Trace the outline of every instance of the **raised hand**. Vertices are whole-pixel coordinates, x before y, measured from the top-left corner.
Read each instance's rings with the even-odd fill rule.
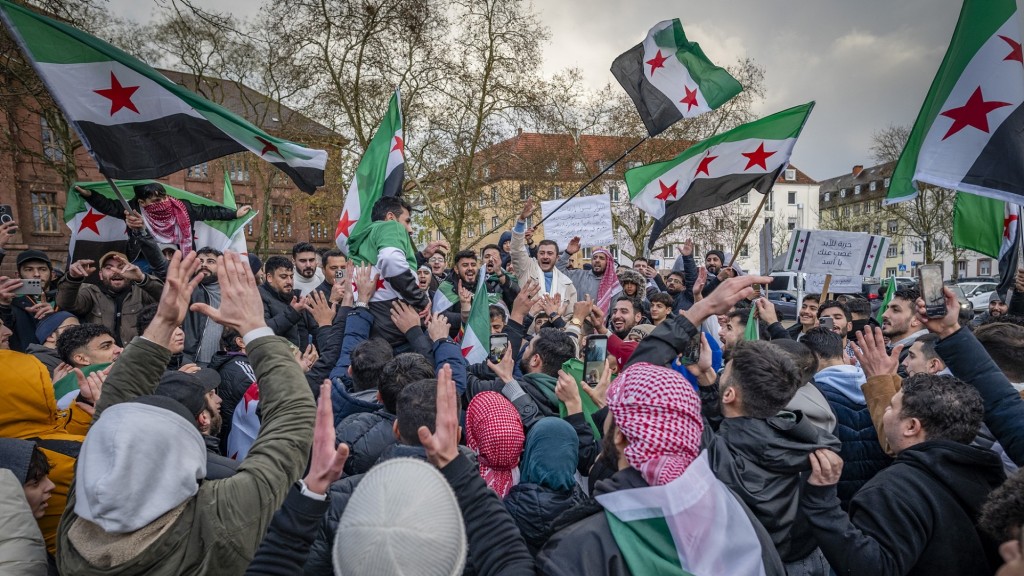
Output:
[[[540,290],[540,285],[536,280],[531,278],[523,284],[519,293],[514,300],[512,309],[509,317],[521,323],[534,304],[534,298]]]
[[[125,262],[124,266],[122,266],[119,272],[125,279],[138,283],[144,280],[145,276],[139,267],[129,262]]]
[[[560,293],[556,293],[553,297],[545,294],[542,299],[544,310],[549,316],[553,314],[558,314],[561,306],[562,297]]]
[[[574,236],[569,242],[565,250],[568,254],[573,255],[577,253],[581,249],[580,242],[580,237]]]
[[[854,356],[859,363],[866,377],[885,375],[893,375],[897,373],[900,362],[900,352],[904,349],[902,344],[895,346],[891,353],[887,353],[881,328],[868,326],[863,331],[856,334],[857,345],[853,347]]]
[[[599,409],[607,406],[607,398],[608,390],[613,379],[614,369],[618,360],[610,356],[605,360],[605,366],[595,387],[585,386],[581,387]]]
[[[699,326],[708,316],[727,313],[737,301],[749,298],[754,295],[753,284],[768,284],[772,281],[771,277],[747,275],[729,279],[723,282],[709,295],[683,313],[692,324]]]
[[[430,315],[427,331],[429,338],[433,341],[443,340],[449,337],[451,327],[449,322],[445,316],[441,313]]]
[[[532,196],[526,200],[526,201],[522,210],[519,217],[519,220],[525,222],[530,215],[534,212],[535,207],[534,202]]]
[[[356,267],[353,272],[354,281],[359,302],[368,303],[377,289],[378,275],[371,265],[367,264],[363,264]]]
[[[0,276],[0,304],[7,306],[11,304],[13,300],[16,296],[15,292],[24,285],[23,281],[18,278],[11,278]]]
[[[769,325],[778,322],[778,316],[774,305],[766,297],[762,297],[755,300],[754,303],[757,309],[757,313],[759,318]]]
[[[412,306],[401,300],[396,299],[392,304],[390,314],[392,320],[394,324],[403,334],[414,328],[420,326],[421,320],[418,312]]]
[[[188,363],[179,367],[178,371],[188,374],[194,374],[200,371],[201,367],[194,363]]]
[[[17,232],[17,224],[13,220],[11,221],[0,224],[0,248],[3,248],[14,236]]]
[[[95,260],[84,259],[82,260],[78,260],[71,264],[66,273],[70,279],[82,279],[87,277],[96,271]]]
[[[917,315],[921,322],[929,331],[938,335],[940,339],[948,337],[960,329],[959,320],[959,304],[955,295],[950,288],[943,286],[943,292],[945,297],[946,315],[941,318],[930,318],[927,316],[925,303],[922,297],[916,301]]]
[[[692,292],[696,302],[703,298],[702,294],[703,290],[706,285],[708,277],[708,272],[706,267],[699,268],[697,278],[692,288]]]
[[[73,369],[78,382],[79,394],[76,404],[79,408],[93,416],[95,412],[95,406],[98,402],[100,398],[103,384],[112,366],[108,366],[105,370],[95,371],[86,376],[78,367]]]
[[[335,307],[328,298],[323,295],[319,290],[313,290],[304,301],[305,309],[309,312],[320,327],[326,327],[332,325],[335,317]]]
[[[196,274],[200,264],[195,252],[191,252],[183,259],[180,251],[174,254],[170,261],[162,293],[154,319],[146,330],[144,336],[151,341],[168,349],[174,329],[180,327],[188,311],[192,293],[205,276]],[[223,294],[222,303],[231,297],[232,289],[221,280]],[[259,310],[262,304],[257,293],[258,306],[250,306],[243,315],[253,315],[251,310]],[[226,323],[214,318],[216,322],[226,326]],[[258,314],[261,322],[264,315]]]
[[[687,238],[684,242],[679,248],[681,255],[686,256],[692,256],[693,254],[694,246],[692,238]]]
[[[293,355],[303,372],[308,372],[319,358],[318,352],[313,344],[309,344],[303,353],[298,347],[293,350]]]
[[[422,253],[425,258],[429,258],[440,249],[443,249],[446,253],[450,251],[450,246],[448,242],[443,240],[436,240],[428,243],[427,247],[422,250]]]
[[[252,207],[248,205],[244,205],[237,208],[236,213],[236,218],[240,218],[244,216],[249,213],[252,209]]]
[[[215,309],[207,304],[198,303],[191,305],[191,310],[204,314],[217,323],[234,329],[243,336],[253,330],[266,327],[263,314],[253,312],[262,310],[262,301],[250,268],[247,262],[243,263],[235,251],[226,251],[224,255],[218,257],[218,281],[221,285],[222,297],[220,307]],[[172,259],[172,265],[179,257],[177,252]],[[170,283],[172,272],[168,272],[168,281]],[[198,268],[197,263],[193,262],[193,268]],[[187,259],[193,256],[193,251]],[[196,280],[197,285],[201,277]]]
[[[419,439],[427,454],[428,460],[439,469],[443,468],[458,456],[459,425],[458,418],[458,403],[450,366],[446,364],[438,371],[435,430],[432,434],[427,426],[421,426],[418,430]]]
[[[586,320],[590,313],[593,306],[593,303],[589,294],[582,300],[578,300],[573,306],[573,318],[579,320],[581,323]]]
[[[344,465],[349,455],[349,449],[347,444],[343,442],[336,445],[336,435],[330,389],[330,380],[325,380],[321,386],[313,433],[313,441],[309,469],[303,481],[309,491],[318,494],[326,494],[331,484],[342,477]]]
[[[576,414],[582,412],[582,402],[579,391],[579,387],[574,378],[563,370],[559,370],[555,391],[556,397],[565,404],[567,415]]]
[[[590,322],[596,333],[601,334],[607,334],[608,330],[605,324],[606,313],[597,305],[591,307],[590,318]]]
[[[125,210],[124,213],[124,219],[128,228],[138,231],[144,230],[144,221],[142,217],[138,212]]]
[[[510,382],[514,377],[514,354],[510,347],[508,347],[499,362],[495,363],[487,360],[488,366],[501,382]]]

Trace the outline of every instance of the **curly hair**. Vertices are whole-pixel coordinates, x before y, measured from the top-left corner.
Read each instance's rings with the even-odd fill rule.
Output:
[[[998,542],[1003,542],[1021,537],[1021,528],[1024,523],[1024,470],[1018,470],[999,487],[991,492],[982,508],[978,525]]]
[[[900,413],[901,418],[918,418],[929,440],[947,440],[969,445],[976,437],[984,416],[983,402],[979,393],[974,387],[952,376],[918,373],[904,380],[902,384],[902,405]]]

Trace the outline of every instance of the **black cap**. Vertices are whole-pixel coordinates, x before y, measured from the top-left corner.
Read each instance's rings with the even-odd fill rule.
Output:
[[[165,409],[175,413],[194,425],[197,425],[195,416],[191,416],[188,409],[179,402],[167,396],[159,395],[138,396],[130,401],[134,402],[157,407]]]
[[[43,252],[39,250],[26,250],[19,253],[16,259],[16,266],[20,268],[23,263],[30,261],[43,261],[52,271],[52,263],[49,257]]]
[[[206,392],[203,386],[194,375],[178,371],[166,371],[162,377],[155,391],[155,395],[171,398],[185,407],[192,416],[191,420],[195,420],[208,405],[205,398]]]

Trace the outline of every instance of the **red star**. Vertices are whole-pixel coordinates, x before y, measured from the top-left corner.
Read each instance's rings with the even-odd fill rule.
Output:
[[[401,136],[396,135],[394,138],[395,143],[391,151],[399,151],[400,153],[404,153],[404,142]]]
[[[678,181],[674,182],[671,186],[666,186],[666,184],[659,179],[659,184],[661,189],[661,193],[656,196],[655,198],[663,201],[667,201],[670,195],[674,200],[678,192],[677,191]]]
[[[385,288],[385,282],[382,278],[378,278],[377,284],[376,287],[377,290],[381,290]]]
[[[1008,215],[1004,220],[1004,232],[1003,236],[1008,239],[1010,239],[1010,227],[1012,223],[1018,221],[1018,215]]]
[[[253,382],[248,388],[244,394],[245,408],[248,412],[251,404],[259,401],[259,389],[257,384]]]
[[[110,73],[111,87],[107,89],[97,90],[93,91],[111,101],[110,114],[112,116],[122,108],[126,108],[138,114],[140,113],[131,99],[132,95],[139,89],[139,86],[122,86],[112,71]]]
[[[466,347],[461,349],[462,356],[465,358],[469,356],[468,355],[472,350],[475,347],[471,345],[471,346]]]
[[[264,145],[264,146],[260,153],[261,156],[264,156],[268,153],[273,153],[283,158],[277,146],[269,141],[261,137],[254,138],[259,142]]]
[[[684,86],[685,91],[687,95],[679,102],[687,105],[687,111],[688,113],[693,106],[699,106],[699,103],[697,99],[697,90],[691,90],[688,86]]]
[[[350,220],[346,209],[342,214],[336,229],[335,237],[342,236],[349,237],[351,228],[358,220]]]
[[[1024,64],[1024,51],[1022,51],[1022,44],[1009,37],[1000,35],[999,37],[1007,43],[1011,48],[1011,52],[1004,59],[1004,61],[1017,61]]]
[[[979,86],[963,106],[942,112],[941,115],[953,119],[953,123],[943,138],[943,141],[968,126],[973,127],[984,132],[989,133],[987,114],[996,109],[1010,105],[1010,103],[994,101],[984,101],[983,95]]]
[[[104,214],[92,212],[91,207],[83,218],[82,218],[79,230],[80,232],[88,228],[98,235],[100,234],[97,225],[98,221],[104,218]]]
[[[713,160],[717,159],[717,156],[705,156],[701,161],[696,171],[695,176],[703,172],[706,175],[710,176],[708,168],[710,164]]]
[[[653,75],[656,69],[660,68],[664,68],[664,63],[668,58],[662,55],[661,51],[659,49],[657,53],[651,60],[644,62],[651,65],[651,69],[650,74]]]
[[[778,151],[766,152],[764,149],[764,144],[763,142],[759,145],[758,149],[750,153],[742,153],[740,154],[748,158],[748,162],[744,170],[747,170],[756,165],[762,167],[760,168],[767,171],[766,160]]]

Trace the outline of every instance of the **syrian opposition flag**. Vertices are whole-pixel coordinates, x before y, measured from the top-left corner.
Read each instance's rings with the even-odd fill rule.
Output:
[[[927,95],[892,176],[886,202],[893,203],[913,198],[917,192],[917,181],[1016,203],[1024,203],[1024,85],[1024,59],[1022,55],[1020,21],[1015,0],[964,0],[958,23],[945,56]]]
[[[388,110],[359,163],[351,183],[335,233],[336,244],[341,251],[348,254],[349,238],[356,232],[370,225],[371,208],[381,197],[400,195],[404,178],[404,146],[400,94],[397,88],[390,100]]]
[[[703,451],[677,479],[665,485],[619,490],[596,496],[597,500],[604,508],[611,531],[631,574],[763,576],[766,572],[763,563],[760,541],[743,507],[725,485],[715,477],[709,466],[707,452]]]
[[[650,136],[659,134],[681,118],[690,118],[717,108],[740,92],[743,88],[726,70],[713,64],[705,55],[699,45],[688,40],[678,19],[660,22],[651,28],[645,40],[615,59],[611,67],[611,72],[634,102]]]
[[[113,250],[124,252],[128,238],[127,227],[123,219],[106,215],[93,209],[73,187],[80,186],[111,200],[118,201],[108,182],[78,182],[68,190],[64,216],[65,223],[70,228],[69,252],[72,262],[81,259],[96,260],[105,253]],[[195,221],[193,225],[195,233],[193,244],[196,248],[211,247],[221,251],[232,250],[243,254],[247,252],[244,228],[256,215],[257,211],[251,211],[241,218],[223,221]],[[168,195],[197,205],[234,207],[235,203],[230,181],[225,180],[224,205],[203,197],[195,195],[162,183]],[[127,200],[134,198],[133,186],[153,182],[149,180],[117,181],[118,187]]]
[[[764,195],[772,188],[779,175],[787,166],[796,141],[814,105],[810,102],[741,126],[698,143],[671,160],[643,166],[626,171],[625,178],[632,203],[656,218],[647,247],[652,248],[663,230],[678,217],[726,204],[754,190]]]
[[[253,382],[246,391],[233,412],[231,429],[228,434],[227,445],[227,454],[229,458],[238,461],[244,460],[258,435],[261,423],[257,411],[259,400],[259,391],[257,382]]]
[[[1001,279],[997,291],[1005,298],[1009,289],[1013,287],[1018,266],[1019,244],[1020,240],[1019,225],[1021,209],[1019,205],[976,195],[958,192],[955,201],[953,227],[953,244],[960,248],[970,249],[994,258],[998,258]]]
[[[752,306],[748,317],[743,336],[743,340],[748,341],[753,341],[760,340],[760,332],[759,321],[756,316],[757,306]]]
[[[490,351],[490,318],[489,311],[490,303],[486,287],[486,273],[477,273],[477,284],[471,308],[460,344],[462,353],[468,364],[484,363]]]
[[[453,307],[460,300],[455,286],[450,281],[446,280],[440,284],[433,297],[432,313],[435,314],[446,311]]]
[[[209,160],[248,150],[283,170],[301,190],[310,193],[323,184],[327,153],[272,136],[233,113],[174,83],[144,63],[117,48],[66,24],[45,17],[5,0],[0,0],[0,17],[26,55],[105,176],[123,179],[158,178]]]

